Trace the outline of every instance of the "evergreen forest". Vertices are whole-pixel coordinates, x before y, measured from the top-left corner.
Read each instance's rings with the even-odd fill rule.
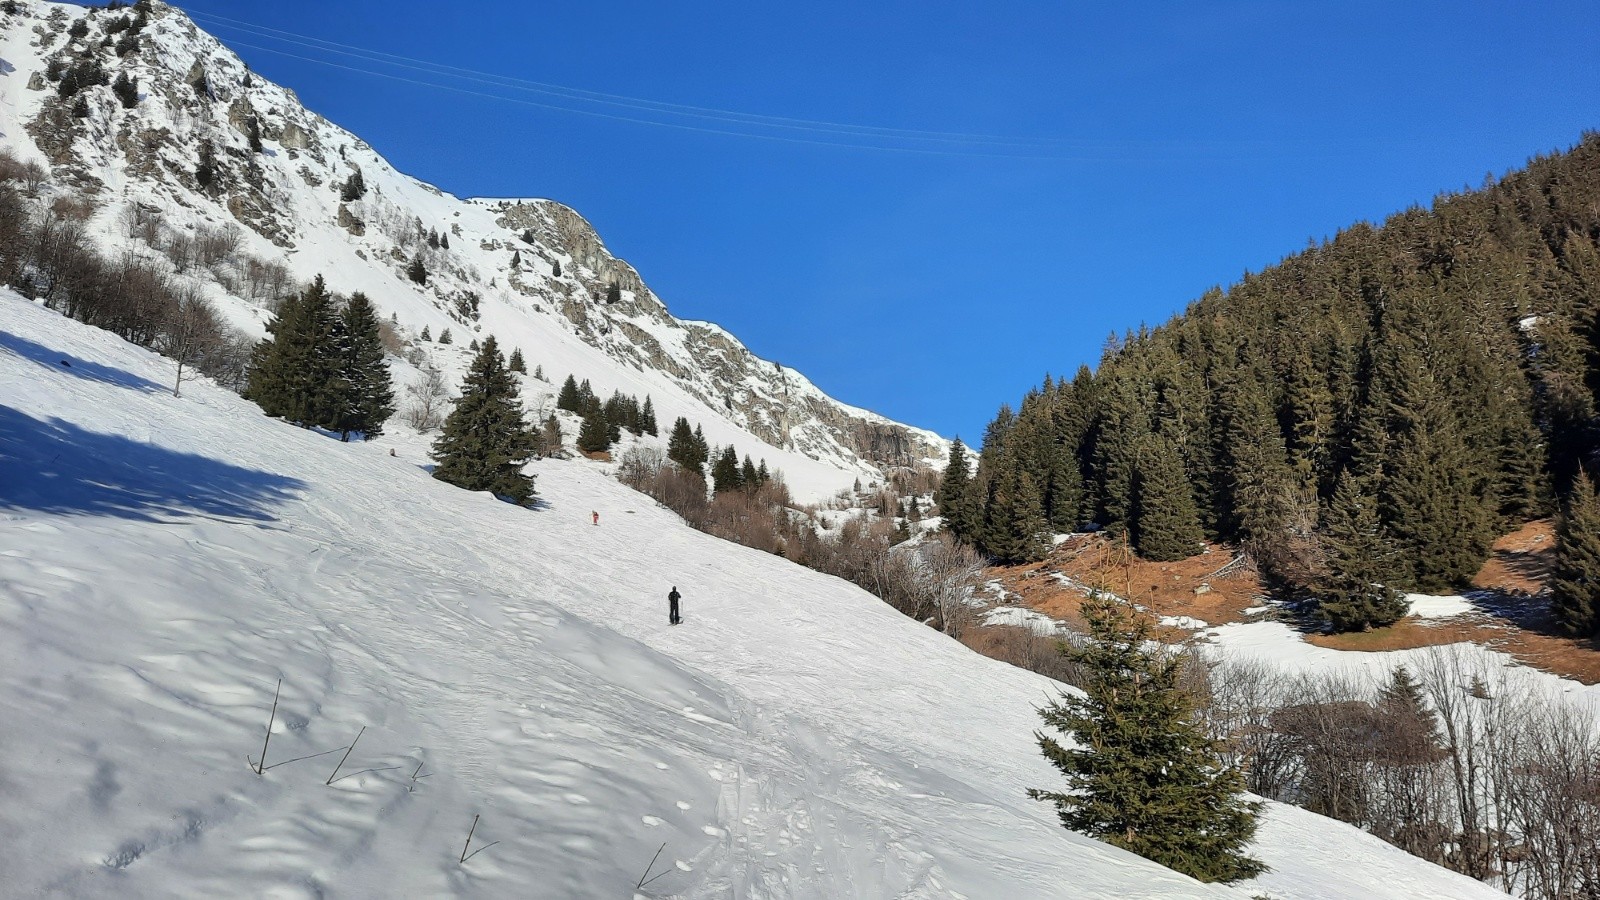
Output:
[[[1240,545],[1280,593],[1317,598],[1325,620],[1340,630],[1392,623],[1405,610],[1397,590],[1442,592],[1462,585],[1476,573],[1497,534],[1512,526],[1562,511],[1582,471],[1597,464],[1600,351],[1600,133],[1590,133],[1567,152],[1535,158],[1522,170],[1394,215],[1380,225],[1359,223],[1225,289],[1212,289],[1169,322],[1109,338],[1098,367],[1032,389],[1015,410],[1005,404],[985,432],[976,471],[953,464],[940,491],[940,508],[955,535],[1003,562],[1038,560],[1049,548],[1047,534],[1100,526],[1151,560],[1173,560],[1197,553],[1205,539]]]

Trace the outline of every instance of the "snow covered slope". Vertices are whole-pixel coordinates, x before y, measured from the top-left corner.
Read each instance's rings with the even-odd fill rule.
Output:
[[[703,535],[580,461],[539,462],[541,508],[525,510],[433,481],[422,469],[421,443],[344,444],[264,418],[254,406],[202,380],[172,398],[167,361],[0,290],[0,877],[8,896],[171,897],[628,897],[663,842],[647,898],[996,898],[1494,897],[1500,895],[1331,820],[1273,805],[1258,850],[1276,871],[1246,886],[1205,886],[1062,828],[1023,789],[1059,783],[1033,746],[1034,708],[1054,687],[1042,677],[978,656],[842,581]],[[283,685],[264,776],[252,772],[278,679]],[[674,584],[684,593],[686,626],[667,628],[663,596]],[[475,815],[477,856],[458,862]]]
[[[249,73],[240,59],[176,8],[154,2],[137,49],[119,57],[110,28],[132,13],[22,0],[17,14],[0,13],[0,144],[24,159],[48,164],[57,182],[73,185],[96,205],[91,230],[108,253],[160,259],[173,241],[233,230],[239,247],[218,264],[185,266],[178,275],[199,285],[242,331],[261,336],[271,293],[256,286],[249,263],[282,264],[300,282],[322,273],[335,292],[365,291],[421,354],[456,376],[470,338],[493,333],[505,348],[517,348],[555,384],[530,382],[529,405],[541,416],[553,408],[555,388],[568,373],[590,380],[597,392],[651,396],[664,426],[680,415],[702,425],[711,443],[736,447],[784,472],[799,498],[816,499],[860,479],[872,482],[884,467],[944,461],[949,443],[937,436],[834,401],[792,369],[755,357],[736,338],[713,324],[677,320],[628,264],[612,256],[587,221],[567,207],[547,200],[462,201],[394,170],[370,145],[303,107],[292,92]],[[86,116],[77,118],[46,73],[85,59],[98,60],[109,79],[123,73],[138,79],[139,103],[125,110],[107,85],[85,88]],[[208,140],[215,150],[214,177],[207,188],[196,178],[201,145]],[[366,188],[361,198],[345,201],[342,188],[358,173]],[[407,267],[420,258],[429,274],[424,287],[407,278]],[[453,347],[419,340],[425,328],[433,339],[453,329]],[[250,149],[252,127],[260,136],[260,153]]]

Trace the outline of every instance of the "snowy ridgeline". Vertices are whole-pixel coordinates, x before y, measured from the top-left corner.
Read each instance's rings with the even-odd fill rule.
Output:
[[[844,582],[698,533],[580,460],[539,463],[540,509],[527,511],[429,479],[418,443],[344,444],[264,418],[253,406],[203,381],[171,397],[169,362],[0,291],[0,785],[0,865],[9,893],[107,897],[378,896],[628,897],[659,846],[667,845],[642,896],[711,898],[1492,897],[1496,893],[1327,819],[1272,805],[1257,850],[1275,872],[1245,886],[1205,886],[1062,828],[1023,789],[1058,783],[1033,746],[1034,709],[1054,688],[1043,678],[978,656]],[[277,679],[284,683],[264,776],[253,772]],[[685,626],[667,628],[664,595],[675,584],[684,596]],[[475,857],[458,862],[475,815]]]
[[[549,382],[527,382],[526,398],[541,420],[553,409],[555,388],[568,373],[590,380],[598,393],[652,397],[663,426],[684,415],[718,447],[729,444],[783,472],[799,500],[821,500],[857,480],[876,481],[885,464],[942,463],[949,445],[938,436],[835,401],[795,370],[756,357],[728,332],[714,325],[675,319],[629,264],[614,257],[588,223],[572,209],[547,200],[465,201],[397,171],[373,146],[302,106],[292,91],[249,73],[242,60],[178,9],[158,1],[137,38],[137,50],[120,56],[98,46],[108,26],[128,13],[22,0],[13,14],[0,15],[0,146],[25,162],[53,163],[43,202],[66,196],[75,184],[94,209],[86,230],[108,257],[134,254],[202,292],[233,325],[252,337],[262,337],[274,288],[259,279],[260,268],[278,266],[300,283],[321,273],[335,293],[365,292],[407,347],[392,363],[400,387],[418,378],[420,367],[438,367],[456,384],[470,357],[469,341],[493,334],[505,350],[522,349],[530,370],[541,366]],[[89,52],[109,77],[136,77],[139,102],[124,110],[107,85],[84,88],[84,117],[58,116],[67,104],[46,76],[51,66]],[[173,249],[226,233],[237,247],[212,263],[198,264]],[[215,175],[205,190],[196,182],[197,150],[205,141],[215,148]],[[407,274],[412,262],[423,263],[427,283],[417,284]],[[259,133],[259,152],[250,147],[251,122]],[[448,329],[454,342],[438,343]]]

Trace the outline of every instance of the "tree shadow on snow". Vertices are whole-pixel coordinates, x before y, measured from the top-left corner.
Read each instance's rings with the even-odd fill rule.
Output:
[[[68,374],[85,379],[130,388],[144,392],[163,392],[171,389],[124,370],[92,362],[59,352],[12,333],[0,331],[0,350],[7,350],[54,371]]]
[[[145,521],[161,521],[197,515],[271,521],[270,506],[290,500],[305,484],[294,478],[232,465],[218,460],[134,441],[122,436],[89,431],[59,419],[41,420],[0,404],[0,509],[24,509],[61,514],[110,516]]]

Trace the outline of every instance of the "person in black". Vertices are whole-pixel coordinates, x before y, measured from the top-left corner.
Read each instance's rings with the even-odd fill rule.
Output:
[[[669,604],[669,624],[672,625],[680,624],[682,620],[680,615],[679,608],[680,595],[674,586],[668,596]]]

